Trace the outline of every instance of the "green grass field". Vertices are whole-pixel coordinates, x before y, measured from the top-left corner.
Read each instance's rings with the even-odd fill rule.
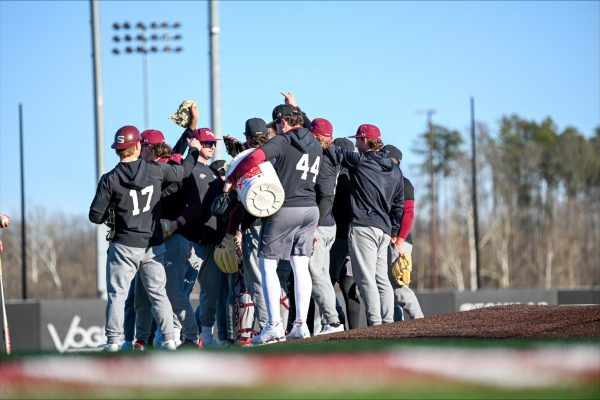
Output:
[[[600,399],[600,341],[478,340],[411,340],[352,342],[289,343],[251,348],[230,347],[207,350],[190,350],[173,353],[158,350],[141,353],[17,354],[0,358],[0,398],[128,398],[274,399]]]

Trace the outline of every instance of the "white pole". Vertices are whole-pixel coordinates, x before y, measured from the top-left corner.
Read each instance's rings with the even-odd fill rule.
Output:
[[[210,19],[209,23],[210,45],[210,63],[211,97],[211,127],[216,137],[221,138],[221,129],[220,90],[219,40],[220,29],[218,19],[218,0],[209,0],[209,13]],[[214,153],[214,160],[221,159],[221,148],[217,146]]]
[[[94,87],[95,119],[96,155],[96,184],[104,173],[105,166],[104,145],[103,95],[102,84],[101,54],[100,39],[99,0],[90,0],[91,11],[92,39],[92,48]],[[107,229],[103,229],[103,225],[97,225],[96,230],[96,253],[97,275],[97,293],[99,298],[107,299],[106,278],[106,258],[108,245],[105,237]]]

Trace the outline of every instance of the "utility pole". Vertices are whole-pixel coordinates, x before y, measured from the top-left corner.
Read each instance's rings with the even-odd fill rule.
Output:
[[[21,244],[22,266],[22,299],[25,300],[28,298],[27,275],[27,240],[26,236],[27,228],[26,216],[25,189],[24,157],[24,148],[23,119],[22,104],[19,102],[19,128],[20,150],[20,176],[21,208]]]
[[[435,178],[434,155],[434,147],[435,143],[432,120],[432,116],[435,112],[435,110],[431,109],[426,111],[429,135],[429,161],[428,159],[430,178],[431,204],[430,223],[431,247],[430,263],[432,270],[432,289],[437,290],[439,287],[438,253],[437,244],[437,196]]]
[[[472,200],[473,212],[474,234],[475,247],[476,267],[476,287],[474,290],[481,288],[481,275],[480,252],[479,238],[478,217],[477,185],[477,181],[476,176],[477,176],[476,163],[476,145],[475,128],[474,105],[474,98],[471,96],[471,133],[472,155],[471,159],[472,175]]]

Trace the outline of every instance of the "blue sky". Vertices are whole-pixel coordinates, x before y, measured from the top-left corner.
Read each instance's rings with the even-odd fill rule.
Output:
[[[333,123],[335,136],[349,136],[364,122],[380,126],[384,142],[399,146],[404,152],[403,170],[414,182],[419,197],[420,179],[415,168],[420,159],[411,150],[418,135],[426,129],[425,117],[417,111],[435,108],[434,122],[460,131],[469,144],[469,98],[476,97],[476,119],[497,132],[499,117],[513,113],[538,121],[550,115],[561,129],[573,125],[589,137],[600,122],[600,1],[471,2],[317,1],[223,1],[219,3],[221,65],[222,133],[240,137],[246,119],[257,116],[269,121],[272,108],[283,100],[280,91],[293,91],[309,117],[325,117]],[[39,207],[85,218],[96,187],[90,13],[89,1],[1,1],[0,6],[0,211],[20,216],[19,142],[18,103],[24,104],[26,207]],[[110,147],[116,129],[129,123],[144,128],[141,55],[116,56],[112,54],[113,22],[181,21],[183,53],[149,55],[149,73],[152,128],[162,130],[172,144],[182,131],[168,119],[183,99],[194,98],[200,103],[201,126],[210,126],[208,8],[205,1],[101,1],[100,10],[104,102],[106,170],[119,161]]]

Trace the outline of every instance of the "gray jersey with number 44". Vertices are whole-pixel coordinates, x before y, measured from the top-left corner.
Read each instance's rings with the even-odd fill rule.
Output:
[[[267,159],[275,158],[274,168],[285,191],[285,200],[282,207],[307,207],[316,206],[315,184],[320,168],[320,164],[323,151],[320,144],[310,131],[304,128],[298,128],[283,134],[279,134],[271,139],[261,147]]]

